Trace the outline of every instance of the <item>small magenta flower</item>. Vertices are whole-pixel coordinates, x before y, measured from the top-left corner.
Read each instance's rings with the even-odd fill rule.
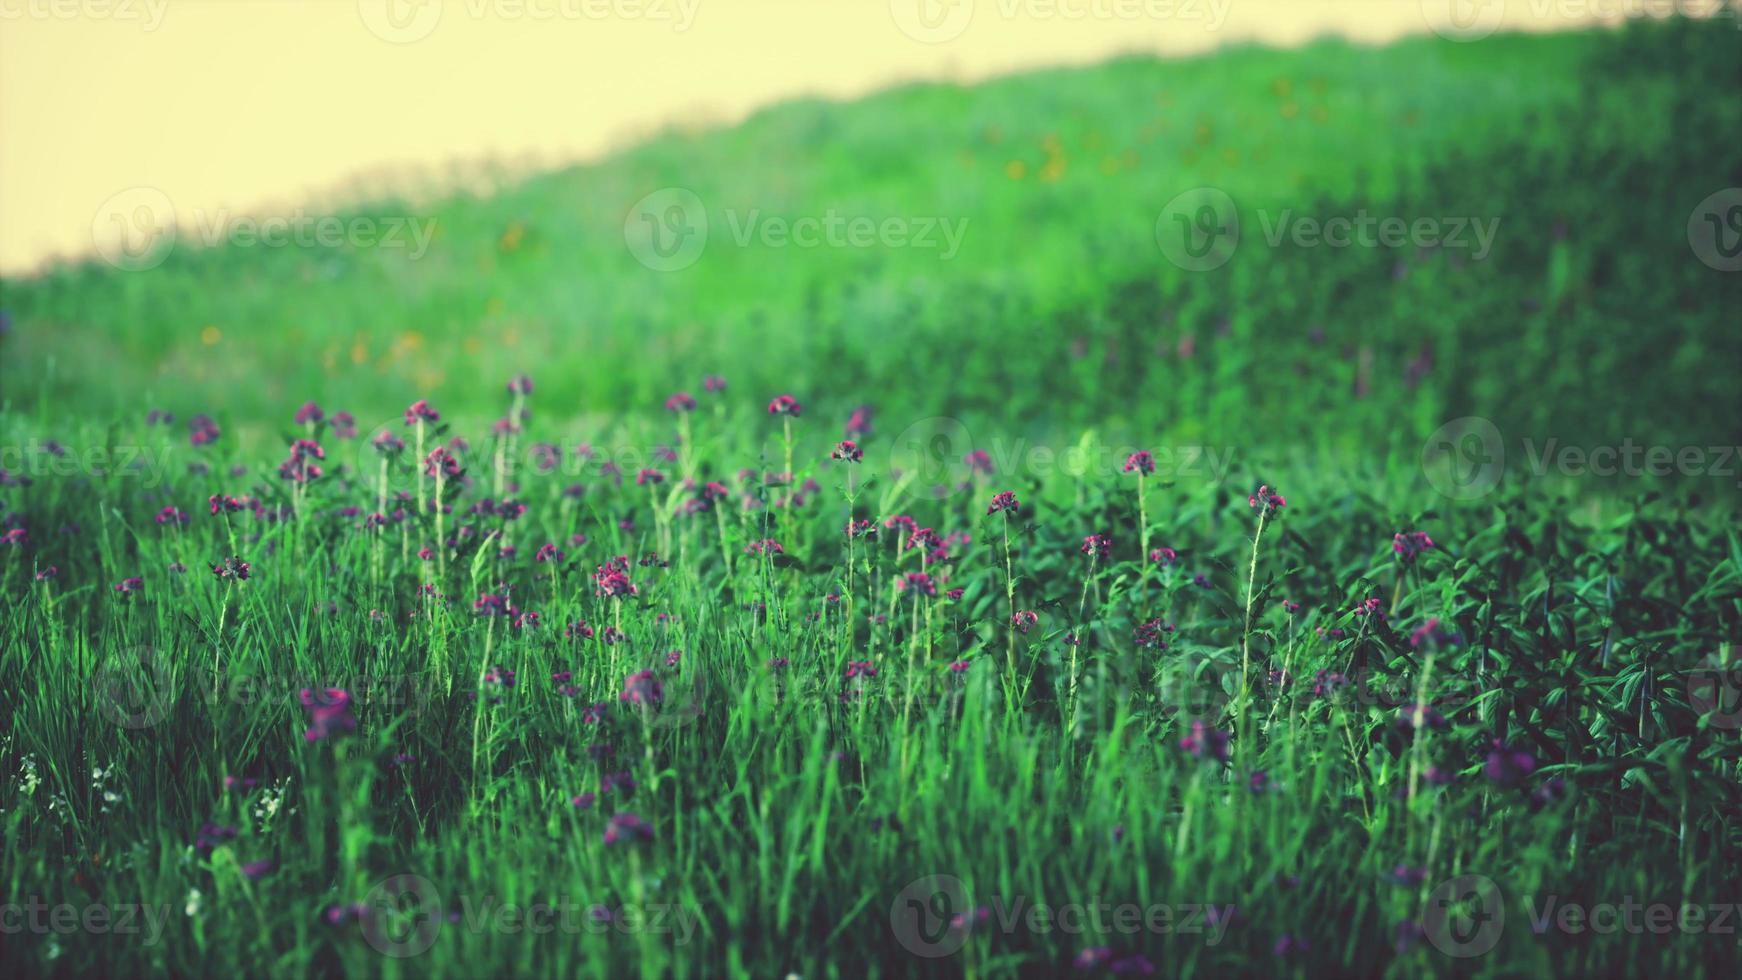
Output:
[[[238,556],[231,556],[219,564],[212,567],[213,574],[220,579],[248,580],[251,570],[251,565]]]
[[[1485,763],[1484,772],[1488,779],[1503,787],[1516,786],[1533,773],[1537,765],[1535,758],[1527,751],[1510,747],[1497,738],[1490,741],[1490,750]]]
[[[1192,722],[1188,733],[1179,740],[1180,748],[1195,758],[1201,760],[1213,760],[1219,762],[1226,762],[1228,758],[1228,747],[1231,737],[1229,733],[1212,727],[1202,720]]]
[[[1349,682],[1347,676],[1341,672],[1322,669],[1315,673],[1314,684],[1312,690],[1312,694],[1317,697],[1327,697],[1335,694],[1347,686]]]
[[[297,439],[291,445],[289,458],[279,467],[279,474],[281,478],[297,483],[305,483],[323,476],[323,468],[314,461],[326,458],[323,450],[315,441],[307,439]]]
[[[180,525],[188,523],[189,517],[174,506],[166,506],[160,510],[155,519],[158,525]]]
[[[1307,940],[1286,933],[1279,936],[1273,945],[1273,955],[1280,957],[1286,957],[1311,951],[1311,945]]]
[[[1101,558],[1106,557],[1111,553],[1112,545],[1111,538],[1103,534],[1092,534],[1084,537],[1080,551],[1091,558]]]
[[[977,449],[966,454],[963,461],[970,473],[990,475],[994,472],[994,465],[991,457],[986,451]]]
[[[535,562],[542,563],[550,562],[555,563],[560,563],[565,560],[566,554],[553,543],[547,543],[539,548],[535,555]]]
[[[124,596],[141,593],[143,589],[143,578],[135,576],[126,578],[113,586],[114,591]]]
[[[1426,881],[1428,871],[1424,868],[1411,866],[1406,864],[1397,864],[1386,876],[1395,884],[1409,888],[1417,887]]]
[[[967,660],[958,660],[948,664],[948,669],[953,673],[959,675],[964,673],[969,669],[971,661]]]
[[[716,393],[725,391],[727,387],[727,381],[723,376],[712,374],[704,376],[703,385],[704,391],[710,393]]]
[[[620,702],[646,706],[657,706],[663,701],[663,687],[652,670],[644,670],[630,675],[625,679],[624,688],[619,698]]]
[[[303,425],[323,421],[325,417],[323,410],[313,400],[305,403],[296,411],[294,418],[295,425]]]
[[[1156,468],[1153,456],[1147,451],[1139,451],[1131,454],[1124,463],[1124,472],[1145,475],[1153,474]]]
[[[693,411],[697,406],[697,400],[687,392],[677,392],[667,398],[663,406],[669,411],[679,413]]]
[[[1448,720],[1438,711],[1428,704],[1407,705],[1401,709],[1395,723],[1401,729],[1412,731],[1418,728],[1424,728],[1443,731],[1449,728]]]
[[[190,443],[195,446],[208,445],[217,441],[221,435],[221,430],[209,416],[200,413],[189,420],[189,433]]]
[[[776,541],[770,538],[751,542],[745,549],[745,553],[752,553],[770,555],[784,554],[784,548]]]
[[[1286,506],[1286,500],[1280,495],[1275,493],[1266,485],[1261,485],[1248,499],[1249,506],[1259,511],[1262,517],[1268,517],[1273,516]]]
[[[590,809],[594,804],[597,796],[592,792],[584,792],[571,798],[571,804],[575,809],[582,810]]]
[[[508,393],[522,396],[529,395],[533,392],[533,381],[527,374],[518,374],[507,383],[507,389]]]
[[[1178,553],[1170,547],[1161,547],[1150,551],[1148,557],[1151,563],[1163,566],[1171,565],[1178,560]]]
[[[665,475],[658,470],[650,468],[643,468],[638,471],[635,480],[637,486],[658,485],[665,481]]]
[[[883,526],[890,530],[900,529],[905,533],[910,534],[917,529],[917,523],[913,518],[907,515],[896,515],[885,519]]]
[[[987,514],[1006,512],[1013,515],[1020,512],[1020,504],[1013,492],[1003,491],[995,494],[988,508]]]
[[[1011,617],[1011,624],[1019,633],[1028,634],[1032,628],[1038,624],[1039,618],[1037,613],[1032,611],[1019,611]]]
[[[1156,971],[1153,963],[1141,954],[1133,954],[1114,961],[1109,966],[1109,972],[1116,975],[1152,976]]]
[[[438,446],[426,456],[424,465],[425,475],[433,478],[439,474],[449,479],[453,479],[461,476],[462,470],[459,460],[446,448]]]
[[[652,826],[634,814],[619,811],[610,818],[602,836],[606,845],[625,844],[640,842],[650,842],[656,838]]]
[[[1546,781],[1531,794],[1529,804],[1532,810],[1539,810],[1563,799],[1568,795],[1567,785],[1564,779],[1560,777],[1552,777]]]
[[[400,437],[391,431],[384,430],[372,440],[372,444],[377,452],[386,457],[396,457],[405,450],[406,444]]]
[[[851,414],[845,426],[844,434],[848,436],[867,437],[871,434],[873,409],[869,406],[858,406]]]
[[[1156,618],[1139,625],[1135,632],[1135,641],[1137,646],[1145,648],[1152,647],[1158,649],[1166,649],[1165,637],[1169,634],[1173,633],[1175,629],[1173,625]]]
[[[1103,966],[1109,965],[1115,954],[1110,946],[1094,946],[1083,949],[1074,959],[1073,963],[1076,969],[1086,972],[1094,971]]]
[[[413,426],[420,422],[431,423],[438,421],[440,417],[438,412],[425,400],[419,399],[406,409],[404,416],[406,426]]]
[[[930,551],[941,546],[943,540],[932,527],[914,529],[904,544],[904,550],[921,550]]]
[[[1362,618],[1368,618],[1374,622],[1383,622],[1386,618],[1386,614],[1382,608],[1381,600],[1377,598],[1369,598],[1357,604],[1354,610],[1354,616]]]
[[[561,449],[556,443],[540,442],[528,446],[528,453],[536,470],[541,473],[548,473],[556,469],[561,461]]]
[[[1458,634],[1445,629],[1438,618],[1431,617],[1411,632],[1409,642],[1412,647],[1419,648],[1423,646],[1440,647],[1455,645],[1461,641]]]
[[[342,441],[356,438],[358,431],[357,424],[354,416],[350,412],[340,411],[333,415],[330,422],[334,436]]]
[[[864,453],[857,443],[851,440],[842,440],[836,446],[831,455],[834,460],[857,463],[862,461]]]
[[[896,582],[897,591],[912,594],[916,596],[933,597],[937,595],[936,584],[931,575],[924,572],[909,572]]]
[[[259,881],[274,869],[274,862],[269,859],[264,859],[242,864],[240,869],[244,876],[252,881]]]
[[[310,727],[304,733],[305,741],[312,743],[323,738],[352,733],[356,728],[356,721],[351,712],[351,696],[341,688],[305,689],[300,692],[300,702],[310,715]]]
[[[1405,565],[1414,562],[1423,552],[1434,549],[1436,545],[1426,532],[1415,531],[1406,533],[1400,532],[1394,536],[1393,551]]]
[[[845,533],[849,538],[860,539],[875,539],[878,535],[878,524],[872,520],[867,519],[863,520],[849,520],[845,527]]]
[[[849,661],[845,673],[846,678],[873,678],[877,676],[878,671],[871,661]]]
[[[605,774],[602,778],[599,791],[600,795],[615,793],[626,798],[632,795],[638,786],[631,773],[625,771]]]
[[[801,416],[802,407],[792,395],[781,395],[774,398],[768,405],[767,412],[771,415],[781,415],[795,417]]]
[[[614,560],[598,567],[594,577],[598,595],[608,597],[619,597],[638,594],[638,589],[627,576],[627,558],[620,561]]]

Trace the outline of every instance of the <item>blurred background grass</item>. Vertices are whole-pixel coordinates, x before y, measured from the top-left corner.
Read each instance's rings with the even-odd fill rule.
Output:
[[[12,318],[0,374],[8,402],[53,422],[163,409],[211,412],[232,425],[277,424],[308,397],[373,423],[426,396],[453,412],[490,411],[510,373],[534,372],[546,416],[656,410],[666,394],[721,373],[749,398],[791,390],[826,419],[871,401],[915,418],[944,413],[993,430],[1064,431],[1087,424],[1145,440],[1266,441],[1353,453],[1414,449],[1446,419],[1477,414],[1537,441],[1734,445],[1742,440],[1734,377],[1742,361],[1742,277],[1707,267],[1689,247],[1688,217],[1704,197],[1741,182],[1742,36],[1731,23],[1676,21],[1610,31],[1497,36],[1473,45],[1424,36],[1377,49],[1328,40],[1287,52],[1246,46],[1179,60],[1130,57],[1092,68],[1035,72],[972,86],[913,84],[853,102],[789,101],[727,128],[670,132],[598,162],[521,179],[490,195],[456,194],[434,202],[382,200],[348,214],[434,223],[427,255],[404,248],[197,247],[187,232],[154,269],[127,272],[95,259],[0,283],[0,303]],[[1320,220],[1360,214],[1498,222],[1491,255],[1456,249],[1270,246],[1263,227],[1286,211]],[[753,212],[790,219],[829,215],[966,222],[960,249],[785,247],[733,240],[732,224]],[[1201,186],[1223,189],[1239,207],[1244,239],[1228,264],[1202,273],[1178,268],[1157,245],[1157,217],[1174,196]],[[709,214],[711,237],[695,264],[670,272],[645,267],[625,245],[625,222],[646,194],[671,186],[694,191]]]

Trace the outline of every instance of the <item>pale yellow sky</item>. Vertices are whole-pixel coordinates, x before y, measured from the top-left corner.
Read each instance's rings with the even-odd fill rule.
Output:
[[[278,214],[329,198],[360,175],[405,175],[493,157],[539,167],[594,156],[670,121],[733,121],[758,106],[805,93],[847,98],[906,79],[971,79],[1042,65],[1082,63],[1129,51],[1184,53],[1248,39],[1287,45],[1329,31],[1373,43],[1432,29],[1473,42],[1496,28],[1570,28],[1606,12],[1710,7],[1726,0],[0,0],[0,272],[23,272],[55,257],[90,254],[121,206],[146,194],[169,201],[182,221],[195,212]]]

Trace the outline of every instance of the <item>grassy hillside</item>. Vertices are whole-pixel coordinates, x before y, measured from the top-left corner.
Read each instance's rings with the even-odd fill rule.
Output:
[[[891,92],[850,105],[787,104],[724,132],[668,136],[614,158],[418,212],[383,202],[373,214],[436,220],[430,249],[179,247],[150,270],[87,264],[3,285],[10,326],[0,349],[0,716],[0,975],[511,976],[1594,976],[1645,963],[1670,976],[1735,977],[1742,801],[1742,547],[1733,516],[1736,459],[1662,495],[1513,487],[1520,444],[1734,446],[1740,274],[1700,260],[1696,204],[1742,181],[1738,32],[1670,23],[1623,33],[1226,53]],[[958,250],[736,242],[747,214],[821,218],[966,220]],[[1333,247],[1268,228],[1301,216],[1487,222],[1482,247]],[[704,202],[710,240],[692,264],[668,270],[635,234],[646,195],[676,185]],[[1168,234],[1225,224],[1206,185],[1234,200],[1242,242],[1215,268],[1225,237]],[[838,444],[852,407],[873,404],[876,433]],[[1475,429],[1436,429],[1461,414],[1489,418],[1506,466]],[[1424,440],[1480,493],[1423,463]]]
[[[463,196],[416,208],[385,201],[361,213],[435,221],[428,254],[385,248],[196,248],[183,241],[157,268],[129,273],[95,262],[0,286],[13,323],[1,376],[15,405],[103,417],[138,400],[249,424],[316,390],[371,422],[428,393],[465,412],[494,395],[477,381],[536,364],[554,411],[568,416],[647,405],[713,370],[754,391],[795,389],[825,411],[895,392],[910,411],[1028,429],[1084,422],[1173,439],[1250,439],[1254,430],[1335,450],[1413,443],[1451,416],[1479,413],[1532,438],[1735,443],[1741,422],[1708,408],[1729,398],[1742,352],[1742,280],[1702,265],[1688,246],[1687,219],[1701,198],[1742,181],[1734,130],[1742,115],[1739,34],[1716,25],[1667,24],[1607,34],[1498,38],[1474,46],[1420,38],[1377,50],[1328,41],[1297,51],[1238,50],[1187,60],[1128,59],[1095,68],[1041,72],[970,87],[915,85],[849,104],[798,101],[723,131],[669,135],[600,162],[530,179],[485,200]],[[734,238],[749,216],[820,217],[945,218],[963,230],[957,253],[923,247],[800,247]],[[1491,223],[1491,248],[1271,246],[1265,233],[1283,218],[1352,216]],[[646,194],[669,186],[693,190],[707,211],[711,235],[698,261],[676,272],[646,268],[625,245],[625,218]],[[1158,216],[1174,196],[1200,186],[1225,190],[1239,210],[1243,242],[1223,267],[1184,271],[1157,246]]]

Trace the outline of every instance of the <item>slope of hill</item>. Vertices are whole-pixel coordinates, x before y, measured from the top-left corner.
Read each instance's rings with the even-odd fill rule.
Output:
[[[171,409],[220,413],[243,425],[316,391],[363,416],[388,415],[423,393],[461,410],[494,401],[493,379],[535,365],[548,400],[578,414],[648,406],[711,370],[759,392],[793,389],[832,409],[895,391],[913,409],[1036,427],[1085,423],[1185,438],[1307,437],[1332,450],[1414,441],[1452,416],[1480,413],[1509,430],[1570,439],[1734,443],[1739,423],[1707,408],[1728,398],[1742,346],[1732,318],[1742,306],[1742,278],[1708,266],[1690,245],[1690,217],[1706,197],[1742,181],[1742,86],[1742,35],[1719,26],[1671,22],[1606,33],[1497,38],[1475,46],[1422,38],[1375,50],[1327,40],[1297,51],[1241,49],[1179,61],[1128,59],[1094,68],[1040,72],[968,88],[916,84],[850,104],[791,102],[723,131],[669,134],[607,160],[533,178],[487,198],[458,196],[425,209],[385,201],[347,216],[407,220],[397,246],[195,246],[193,231],[141,272],[91,262],[2,287],[13,324],[2,371],[10,401],[82,416],[136,410],[138,392]],[[1178,248],[1214,190],[1239,216],[1241,239],[1225,263],[1207,268]],[[652,226],[696,236],[705,219],[705,246],[679,269],[637,240]],[[1372,240],[1337,248],[1338,218]],[[1393,243],[1378,240],[1385,218],[1412,231]],[[1704,92],[1677,82],[1690,74],[1714,81]]]

